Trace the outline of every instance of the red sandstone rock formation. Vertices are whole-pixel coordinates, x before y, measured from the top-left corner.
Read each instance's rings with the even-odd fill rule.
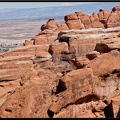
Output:
[[[115,118],[120,117],[120,108],[119,110],[120,102],[120,26],[119,28],[120,23],[119,19],[120,15],[120,6],[117,6],[112,9],[112,12],[110,12],[105,9],[101,8],[98,14],[94,12],[92,15],[88,15],[82,12],[77,12],[64,16],[65,23],[61,25],[59,24],[53,19],[48,20],[47,23],[41,26],[41,32],[36,36],[30,40],[25,40],[22,46],[1,54],[0,55],[0,118],[68,118],[104,118],[111,117]]]
[[[82,29],[97,28],[106,28],[115,27],[120,25],[120,13],[119,6],[117,6],[113,8],[111,12],[105,9],[104,8],[100,9],[98,13],[95,12],[94,11],[92,15],[88,15],[80,11],[69,14],[65,16],[64,17],[65,23],[61,25],[57,23],[54,19],[49,19],[46,23],[41,26],[41,31],[38,35],[31,39],[31,41],[26,40],[24,44],[25,46],[28,45],[32,45],[30,44],[36,45],[47,44],[51,44],[56,38],[57,40],[57,36],[60,31],[65,30],[78,29],[78,30]]]

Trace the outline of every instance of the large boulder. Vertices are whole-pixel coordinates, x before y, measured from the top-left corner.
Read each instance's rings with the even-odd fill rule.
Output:
[[[79,29],[77,30],[81,29],[85,29],[84,28],[83,22],[82,24],[80,20],[69,20],[71,21],[67,21],[66,23],[69,29]]]
[[[100,101],[95,101],[97,102],[92,101],[90,102],[81,104],[73,105],[69,105],[68,107],[64,108],[58,113],[54,115],[54,118],[105,118],[104,112],[101,116],[101,114],[98,114],[107,106],[104,102]]]
[[[66,22],[70,20],[77,20],[78,19],[76,14],[74,13],[72,14],[71,14],[64,16],[64,19]]]
[[[116,6],[112,8],[112,11],[120,11],[120,6]]]
[[[118,63],[120,63],[119,58],[120,60],[120,52],[116,50],[114,50],[108,53],[102,54],[98,57],[92,60],[89,64],[84,67],[87,67],[92,68],[94,75],[100,76],[101,75],[105,75],[103,74],[111,72],[115,69],[119,69],[120,68],[120,64]],[[98,68],[99,65],[99,70]]]
[[[63,59],[64,55],[63,57],[64,53],[66,56],[66,60],[70,59],[69,58],[69,55],[67,58],[67,56],[69,53],[68,44],[65,42],[60,42],[62,43],[58,42],[55,42],[51,44],[49,48],[49,52],[52,56],[53,61],[55,62],[59,62],[64,59],[65,59],[64,57]]]
[[[91,23],[89,16],[90,15],[83,14],[80,18],[81,22],[83,23],[85,28],[88,29],[88,28],[92,28]]]
[[[78,68],[82,68],[87,65],[90,61],[86,56],[80,56],[82,57],[77,57],[74,59],[72,59],[72,61],[75,67],[76,66]]]
[[[84,100],[84,102],[88,102],[91,98],[92,99],[93,92],[92,91],[92,86],[94,79],[98,79],[94,77],[93,77],[90,75],[86,76],[86,77],[81,79],[81,77],[79,80],[79,78],[76,80],[70,85],[69,86],[67,89],[58,94],[54,97],[52,98],[54,102],[50,105],[49,110],[49,111],[54,113],[54,114],[58,113],[61,109],[67,106],[67,105],[74,104],[82,103]],[[93,99],[95,98],[96,100],[95,96]]]
[[[41,27],[42,32],[44,29],[49,29],[54,30],[58,28],[59,24],[53,19],[49,19],[46,23],[47,24],[43,24]]]
[[[57,75],[52,73],[48,70],[49,71],[43,70],[42,69],[40,70],[35,72],[31,72],[31,77],[28,81],[28,78],[24,86],[20,88],[17,88],[14,92],[2,105],[0,109],[0,117],[9,117],[7,118],[14,117],[18,118],[29,117],[36,117],[38,115],[43,118],[44,117],[49,117],[47,111],[49,106],[51,102],[47,102],[47,100],[46,99],[52,95],[52,91],[53,87],[57,85]],[[38,110],[43,112],[38,113]],[[46,85],[47,83],[47,87]],[[25,78],[24,79],[25,81]]]
[[[83,69],[80,69],[71,71],[65,75],[61,78],[60,82],[62,86],[63,87],[68,88],[71,84],[75,83],[73,82],[79,79],[81,79],[89,75],[93,75],[92,70],[93,69],[87,68]]]
[[[64,23],[65,24],[61,24],[58,28],[57,30],[61,31],[64,30],[69,30],[68,26]]]
[[[111,12],[111,13],[108,18],[107,22],[107,26],[108,28],[113,27],[115,27],[120,26],[120,18],[117,12],[116,11],[114,12],[115,11]]]
[[[94,13],[90,16],[91,24],[92,28],[104,28],[104,25],[99,21],[99,17],[98,17],[97,13],[93,12]]]
[[[118,37],[114,38],[110,38],[103,40],[96,44],[95,50],[101,53],[106,53],[111,51],[112,50],[116,50],[114,49],[119,50],[120,50],[120,38]]]

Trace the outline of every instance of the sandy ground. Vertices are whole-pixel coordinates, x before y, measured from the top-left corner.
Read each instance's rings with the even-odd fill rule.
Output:
[[[46,21],[17,21],[13,20],[15,21],[11,20],[13,21],[0,21],[0,44],[3,43],[7,44],[18,43],[23,43],[25,39],[26,40],[27,39],[28,40],[35,36],[36,35],[40,32],[40,26],[44,23],[46,23]]]
[[[19,46],[23,44],[25,40],[29,40],[36,36],[40,31],[41,33],[41,25],[45,24],[48,20],[40,21],[42,20],[8,20],[6,21],[0,21],[0,53],[5,52],[15,47]],[[59,23],[60,23],[61,20],[56,21]]]

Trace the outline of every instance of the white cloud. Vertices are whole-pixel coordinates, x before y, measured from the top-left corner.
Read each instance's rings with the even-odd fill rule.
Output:
[[[68,2],[64,2],[63,4],[62,2],[60,6],[69,6],[74,5],[72,3]]]
[[[59,6],[67,6],[78,5],[89,4],[93,4],[98,2],[61,2],[63,3],[59,4]]]

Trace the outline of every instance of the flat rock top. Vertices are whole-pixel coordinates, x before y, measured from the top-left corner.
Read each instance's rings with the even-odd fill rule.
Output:
[[[95,39],[99,38],[97,39],[102,38],[106,38],[112,36],[113,37],[114,36],[118,36],[120,33],[120,27],[115,27],[113,28],[109,28],[105,29],[101,28],[92,28],[88,29],[76,30],[75,29],[69,30],[65,30],[60,32],[57,39],[58,41],[60,38],[64,38],[63,39],[67,37],[67,38],[71,38],[84,39],[90,39],[91,38]]]
[[[119,32],[120,31],[120,27],[115,27],[113,28],[109,28],[105,29],[101,28],[93,28],[78,30],[77,29],[67,30],[61,31],[60,34],[83,34],[96,33],[102,33],[115,32]]]

